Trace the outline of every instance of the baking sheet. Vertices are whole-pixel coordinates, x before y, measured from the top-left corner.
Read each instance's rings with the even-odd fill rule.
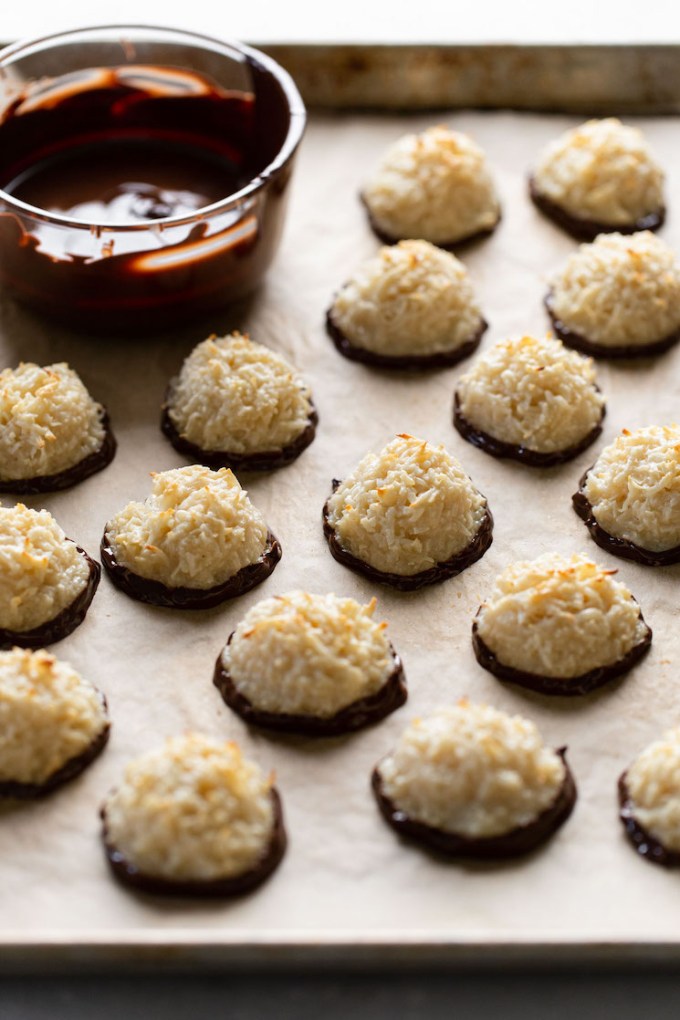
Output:
[[[148,494],[149,473],[185,464],[158,431],[159,409],[166,383],[196,341],[238,327],[295,361],[312,385],[321,420],[317,439],[295,464],[267,477],[242,479],[283,545],[283,559],[268,581],[241,599],[206,613],[179,613],[140,605],[113,589],[105,576],[84,624],[53,649],[106,691],[114,724],[109,748],[83,776],[43,802],[2,809],[0,816],[0,960],[16,959],[27,949],[76,952],[81,963],[99,949],[119,963],[134,945],[157,953],[175,946],[174,960],[218,952],[222,962],[254,954],[267,959],[308,946],[419,949],[419,959],[443,950],[469,958],[470,946],[535,955],[537,944],[606,950],[675,952],[679,934],[680,878],[637,858],[623,837],[616,813],[616,778],[634,754],[664,729],[680,722],[677,611],[680,566],[656,570],[617,560],[594,546],[569,504],[581,473],[620,429],[676,420],[680,382],[680,349],[649,362],[599,366],[598,378],[609,405],[603,435],[595,447],[564,467],[541,471],[494,460],[463,441],[450,424],[454,382],[467,366],[412,377],[371,370],[340,358],[323,331],[324,312],[335,288],[377,247],[356,197],[360,184],[386,145],[406,129],[425,129],[432,117],[315,115],[300,154],[284,246],[255,298],[193,329],[152,339],[94,341],[40,321],[7,300],[0,305],[1,362],[68,360],[110,412],[120,447],[112,466],[71,491],[25,501],[51,510],[69,535],[95,555],[105,521],[124,503]],[[275,768],[290,837],[290,848],[278,872],[259,892],[232,903],[164,902],[132,895],[111,881],[99,843],[98,806],[128,760],[175,733],[193,728],[238,741],[267,768]],[[542,852],[508,864],[439,863],[400,841],[379,817],[368,786],[371,769],[411,718],[465,695],[533,718],[552,745],[567,744],[580,795],[574,815]],[[378,612],[405,664],[410,701],[380,725],[347,738],[320,742],[253,733],[225,707],[210,680],[215,656],[242,614],[259,599],[298,587],[378,600]],[[617,569],[640,602],[655,635],[650,654],[626,679],[589,698],[557,702],[502,685],[477,665],[469,642],[472,617],[496,574],[512,560],[551,550],[587,553]],[[494,543],[483,559],[457,578],[410,595],[376,587],[331,560],[319,523],[332,476],[342,478],[369,447],[377,450],[399,431],[447,444],[488,498],[496,521]],[[525,172],[543,144],[576,121],[565,116],[457,113],[437,119],[472,134],[488,153],[503,202],[503,219],[494,236],[463,253],[490,325],[481,350],[507,335],[546,329],[542,300],[548,276],[573,249],[575,243],[539,216],[526,197]],[[680,127],[674,119],[639,121],[669,174],[666,240],[680,248],[680,180],[674,170]]]

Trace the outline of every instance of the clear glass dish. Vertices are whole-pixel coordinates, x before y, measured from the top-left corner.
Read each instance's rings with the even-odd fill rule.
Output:
[[[113,26],[83,29],[14,45],[0,52],[0,286],[33,309],[87,331],[140,333],[191,320],[244,296],[258,284],[274,256],[281,235],[294,157],[305,127],[305,108],[291,77],[271,59],[249,47],[176,30],[141,26]]]

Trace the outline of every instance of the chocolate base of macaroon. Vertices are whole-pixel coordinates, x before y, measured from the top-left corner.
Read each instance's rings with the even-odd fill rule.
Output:
[[[107,744],[110,733],[110,725],[108,722],[100,732],[83,752],[67,761],[41,783],[33,783],[8,780],[0,781],[0,798],[26,800],[42,798],[57,788],[78,776],[97,758]]]
[[[461,410],[458,392],[454,397],[453,423],[459,434],[472,445],[499,459],[512,459],[527,465],[537,467],[548,467],[566,463],[580,454],[598,438],[602,431],[602,424],[606,411],[603,405],[599,423],[577,443],[562,450],[547,452],[540,452],[519,444],[512,444],[498,439],[472,425]]]
[[[402,836],[444,856],[483,859],[500,859],[518,856],[532,851],[554,834],[572,813],[577,797],[575,782],[565,758],[566,748],[562,748],[557,751],[565,766],[565,778],[552,804],[530,822],[498,836],[478,838],[468,837],[449,832],[415,820],[397,806],[384,792],[378,767],[372,773],[372,787],[381,813],[390,826]]]
[[[385,584],[402,591],[412,591],[428,585],[438,583],[456,576],[483,556],[493,542],[493,518],[490,510],[486,506],[485,515],[475,536],[468,546],[445,561],[436,564],[432,567],[411,575],[405,575],[382,571],[374,567],[347,551],[337,537],[335,531],[328,521],[328,500],[323,507],[322,519],[324,535],[328,543],[330,551],[334,559],[350,569],[378,583]],[[334,492],[341,483],[334,478],[332,485]]]
[[[624,827],[627,837],[639,855],[654,863],[667,867],[672,867],[680,865],[680,853],[668,849],[656,838],[649,833],[635,818],[635,809],[627,787],[626,778],[627,773],[625,771],[619,778],[618,785],[619,815]]]
[[[613,224],[576,216],[568,212],[555,202],[540,192],[537,187],[533,175],[529,179],[529,194],[535,206],[548,218],[577,240],[591,242],[600,234],[614,232],[626,235],[645,230],[656,231],[664,224],[666,212],[665,207],[648,214],[629,224]]]
[[[673,347],[680,339],[680,330],[675,331],[662,339],[644,344],[629,344],[613,345],[598,343],[569,328],[555,313],[552,306],[553,294],[551,289],[543,300],[556,335],[568,346],[590,356],[598,358],[623,359],[639,359],[653,356],[665,352]]]
[[[417,238],[427,240],[436,247],[444,250],[453,252],[462,247],[484,239],[492,235],[501,220],[502,216],[499,210],[497,219],[492,226],[472,231],[468,234],[451,241],[432,241],[427,238]],[[360,193],[359,198],[366,211],[369,225],[374,234],[383,244],[394,245],[403,240],[416,239],[409,236],[395,235],[383,229],[378,223],[370,209],[364,195]]]
[[[407,691],[401,659],[390,645],[393,666],[390,674],[382,687],[374,694],[360,699],[346,706],[329,718],[305,714],[279,713],[259,709],[238,690],[229,672],[222,663],[222,655],[218,656],[215,667],[213,681],[226,704],[248,724],[268,729],[311,737],[331,737],[343,735],[374,724],[403,705],[407,699]],[[226,643],[231,644],[233,631]]]
[[[107,826],[105,805],[100,812],[103,824],[102,835],[107,860],[116,879],[126,886],[143,893],[166,896],[209,898],[236,897],[254,890],[268,878],[280,863],[286,850],[287,840],[280,797],[276,789],[272,788],[271,792],[274,814],[274,825],[271,840],[264,855],[252,869],[233,877],[202,880],[180,879],[175,880],[141,871],[128,861],[123,853],[110,842]]]
[[[244,471],[270,471],[287,465],[294,461],[314,440],[319,419],[315,405],[311,404],[308,422],[302,432],[289,444],[282,449],[247,453],[234,453],[227,451],[206,450],[191,442],[181,435],[171,418],[168,409],[172,401],[172,383],[168,390],[163,408],[161,423],[161,430],[176,450],[195,463],[199,463],[214,469],[225,467],[237,472]]]
[[[9,493],[21,495],[29,495],[62,490],[73,487],[106,467],[113,459],[118,445],[110,427],[109,416],[105,412],[102,422],[105,432],[101,447],[71,467],[54,474],[18,479],[0,479],[0,493]]]
[[[477,621],[473,621],[472,636],[473,649],[479,664],[499,679],[544,695],[568,697],[586,695],[624,674],[640,661],[648,651],[652,641],[652,632],[640,613],[640,619],[647,629],[643,639],[616,662],[593,669],[576,677],[550,677],[521,670],[502,664],[479,635]]]
[[[89,575],[85,586],[71,604],[64,609],[52,619],[30,630],[20,632],[5,628],[0,628],[0,649],[6,650],[16,646],[23,648],[39,649],[60,641],[74,631],[83,621],[97,589],[101,575],[101,567],[80,546],[75,547],[88,563]]]
[[[595,517],[592,506],[583,491],[590,468],[582,476],[579,485],[579,489],[572,497],[572,505],[577,514],[585,523],[592,538],[598,546],[619,557],[647,566],[666,566],[680,562],[680,545],[659,551],[648,550],[630,541],[612,535],[600,526]]]
[[[389,355],[377,353],[352,343],[333,319],[333,310],[331,306],[326,315],[326,329],[338,352],[348,359],[374,367],[398,370],[420,370],[424,371],[452,366],[471,355],[477,349],[488,326],[486,320],[482,319],[478,328],[472,336],[454,349],[426,354]]]
[[[225,601],[246,593],[264,581],[274,570],[282,555],[282,549],[277,539],[271,532],[267,532],[267,543],[264,551],[256,562],[247,565],[223,582],[208,589],[193,588],[184,586],[170,587],[159,581],[147,578],[137,574],[117,561],[114,550],[105,531],[102,539],[101,550],[102,561],[113,584],[127,595],[139,601],[161,607],[188,610],[209,609]]]

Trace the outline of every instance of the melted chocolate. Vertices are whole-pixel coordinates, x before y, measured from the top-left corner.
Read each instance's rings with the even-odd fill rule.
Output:
[[[680,865],[680,853],[668,849],[657,839],[650,834],[635,818],[635,807],[629,793],[626,781],[626,771],[620,776],[618,784],[619,814],[627,836],[629,840],[638,854],[651,862],[667,867],[674,867]]]
[[[205,450],[183,437],[178,431],[169,414],[169,407],[172,402],[172,382],[167,392],[162,412],[161,429],[176,450],[188,458],[194,463],[199,463],[214,469],[224,467],[231,468],[234,472],[245,471],[266,471],[275,470],[292,462],[311,444],[315,437],[318,420],[318,413],[312,403],[307,426],[287,447],[277,450],[261,451],[244,454],[225,451]]]
[[[105,529],[101,545],[102,562],[113,584],[130,597],[148,604],[162,607],[186,610],[208,609],[247,592],[262,582],[270,575],[281,558],[282,552],[279,542],[271,532],[267,532],[267,546],[257,561],[244,567],[231,577],[217,585],[207,589],[192,588],[184,586],[170,587],[158,581],[143,577],[118,562]]]
[[[111,430],[108,413],[105,412],[102,421],[105,431],[103,442],[101,447],[71,467],[52,475],[46,475],[14,480],[0,480],[0,493],[6,492],[24,495],[36,494],[67,489],[83,481],[106,467],[113,460],[117,446],[115,438]]]
[[[352,732],[377,722],[403,705],[408,697],[402,662],[391,646],[393,668],[383,687],[374,694],[360,699],[348,705],[331,717],[274,712],[257,709],[237,688],[229,672],[223,664],[222,655],[218,656],[215,667],[213,681],[226,704],[250,725],[312,737],[326,737],[337,736]],[[233,633],[228,638],[227,644],[232,643]]]
[[[680,545],[661,551],[652,551],[639,546],[631,541],[613,536],[600,526],[595,517],[592,506],[583,491],[589,471],[592,470],[593,464],[581,478],[578,491],[572,496],[572,504],[577,515],[583,519],[590,533],[591,537],[598,546],[616,556],[648,566],[665,566],[680,562]]]
[[[565,463],[577,456],[595,441],[602,432],[602,424],[605,414],[605,407],[603,406],[599,423],[578,443],[563,450],[548,452],[539,452],[522,445],[511,444],[498,439],[475,427],[470,423],[461,410],[458,392],[454,396],[454,406],[453,423],[460,435],[474,446],[499,459],[507,458],[515,460],[530,466],[547,467]]]
[[[492,227],[474,231],[453,241],[444,242],[436,241],[436,247],[449,251],[454,251],[473,242],[489,237],[497,227],[501,219],[500,212],[497,219]],[[379,226],[370,209],[364,195],[360,194],[359,198],[365,208],[370,226],[373,232],[380,241],[388,245],[393,245],[402,240],[408,240],[409,238],[390,234]]]
[[[60,786],[82,773],[89,764],[97,758],[107,744],[110,733],[110,723],[107,722],[103,729],[83,752],[72,758],[54,772],[41,783],[31,783],[7,780],[0,782],[0,798],[23,799],[36,799],[47,795]]]
[[[552,307],[553,293],[551,289],[543,300],[556,335],[568,346],[588,355],[598,358],[623,359],[640,359],[663,353],[673,347],[680,339],[680,329],[653,343],[612,345],[594,342],[565,325],[555,314]]]
[[[348,552],[340,542],[328,520],[328,500],[323,507],[322,519],[324,535],[328,543],[332,557],[355,572],[379,583],[388,585],[402,591],[411,591],[432,584],[441,582],[457,575],[482,557],[491,545],[493,538],[493,519],[490,509],[486,508],[485,515],[476,535],[467,547],[447,560],[425,570],[412,575],[405,575],[381,571]],[[334,479],[332,483],[333,493],[342,482]]]
[[[497,859],[513,857],[530,852],[548,839],[568,818],[572,812],[577,796],[576,786],[565,757],[566,748],[561,748],[556,752],[563,760],[565,767],[564,781],[553,803],[531,822],[496,837],[472,838],[445,831],[415,820],[397,806],[384,792],[378,766],[372,773],[372,787],[381,813],[390,826],[402,836],[446,857],[462,857],[482,859]]]
[[[428,354],[388,355],[377,353],[353,344],[333,320],[333,307],[326,312],[326,329],[339,353],[350,360],[377,367],[399,370],[429,370],[453,366],[475,352],[489,324],[483,319],[474,335],[468,340],[459,345],[455,349]]]
[[[98,586],[101,574],[101,567],[81,547],[75,546],[87,562],[89,570],[89,576],[85,586],[73,602],[52,619],[29,631],[16,632],[5,628],[0,629],[0,649],[9,649],[15,646],[25,648],[38,649],[57,642],[69,635],[83,621]]]
[[[243,874],[227,878],[203,880],[173,880],[141,871],[128,861],[123,853],[109,841],[105,805],[101,808],[102,834],[107,860],[116,879],[127,886],[144,893],[184,897],[214,898],[239,896],[254,890],[270,876],[282,859],[287,845],[280,795],[273,787],[271,793],[274,811],[274,826],[270,843],[264,855],[253,868]]]
[[[532,175],[529,179],[529,194],[534,204],[543,214],[576,239],[587,242],[592,241],[601,233],[616,232],[626,235],[645,230],[655,231],[661,227],[665,220],[666,210],[662,206],[658,211],[645,215],[629,225],[613,224],[575,216],[569,213],[559,205],[538,191]]]
[[[479,634],[477,621],[473,621],[472,636],[473,650],[480,665],[499,679],[544,695],[569,697],[588,694],[627,672],[643,658],[651,646],[652,632],[640,614],[640,620],[646,627],[645,637],[617,662],[593,669],[579,676],[562,678],[545,676],[517,669],[504,665],[488,647]]]
[[[272,259],[281,228],[291,161],[274,170],[264,190],[255,195],[250,214],[239,220],[232,212],[204,218],[199,211],[229,197],[262,173],[282,149],[291,122],[284,89],[258,61],[248,55],[244,58],[253,91],[226,90],[193,72],[161,67],[91,68],[18,96],[0,120],[0,187],[13,198],[36,208],[96,226],[75,231],[0,205],[0,282],[21,301],[77,328],[97,332],[141,332],[166,328],[220,308],[254,288]],[[195,217],[180,227],[167,225],[166,217]],[[116,223],[149,228],[116,232]]]

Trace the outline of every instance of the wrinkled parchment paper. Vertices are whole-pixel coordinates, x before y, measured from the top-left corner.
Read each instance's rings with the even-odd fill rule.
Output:
[[[179,334],[132,342],[78,337],[5,301],[0,307],[1,363],[69,361],[110,411],[120,448],[112,466],[71,491],[26,500],[53,512],[68,534],[96,556],[104,523],[123,503],[147,495],[150,472],[185,464],[158,431],[159,409],[166,384],[196,341],[238,327],[293,360],[311,382],[321,419],[317,439],[296,463],[270,476],[242,478],[284,548],[283,560],[268,581],[246,596],[207,613],[181,613],[144,606],[115,591],[105,576],[84,624],[53,649],[104,690],[114,723],[109,747],[85,775],[42,802],[3,809],[0,815],[0,938],[3,945],[61,942],[241,944],[245,942],[493,943],[677,941],[680,937],[680,877],[638,859],[623,837],[616,809],[616,778],[638,751],[680,718],[678,606],[680,599],[680,566],[657,570],[614,559],[594,545],[569,504],[581,473],[621,428],[679,420],[680,349],[648,362],[599,366],[599,382],[608,399],[604,433],[597,445],[566,466],[543,471],[493,459],[462,441],[451,425],[452,391],[462,367],[411,377],[374,371],[341,359],[324,333],[323,318],[334,289],[377,247],[356,196],[365,175],[387,144],[407,129],[424,129],[433,117],[314,117],[301,150],[284,244],[261,290],[249,301]],[[533,717],[552,746],[566,744],[580,794],[572,819],[541,852],[508,864],[470,866],[438,862],[400,841],[379,816],[369,790],[369,773],[408,720],[464,695]],[[231,903],[162,902],[129,894],[110,879],[99,841],[98,807],[128,760],[175,733],[191,728],[238,741],[278,778],[290,839],[289,851],[276,875],[255,894]],[[298,587],[378,600],[378,612],[404,661],[410,691],[407,705],[376,727],[343,739],[317,742],[252,733],[222,702],[211,682],[214,659],[242,614],[259,599]],[[585,552],[615,568],[636,595],[655,634],[650,655],[626,679],[587,699],[551,700],[503,685],[477,665],[470,644],[471,619],[497,572],[512,560],[550,551]],[[496,521],[494,543],[483,559],[457,578],[410,595],[377,588],[333,561],[322,537],[320,514],[333,476],[341,478],[369,448],[378,449],[399,431],[446,443],[488,498]],[[538,150],[574,119],[528,115],[459,113],[436,119],[471,133],[488,152],[503,202],[503,220],[494,236],[463,253],[490,325],[481,350],[507,335],[547,329],[542,302],[548,276],[574,248],[574,242],[538,215],[526,197],[525,175]],[[669,221],[661,236],[680,248],[680,177],[676,169],[680,126],[669,118],[641,123],[668,174]]]

